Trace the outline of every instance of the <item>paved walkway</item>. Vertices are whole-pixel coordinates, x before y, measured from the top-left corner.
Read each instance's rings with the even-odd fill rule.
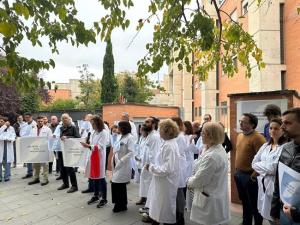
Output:
[[[63,183],[55,180],[55,175],[49,175],[50,184],[43,187],[38,184],[30,186],[26,184],[30,179],[24,180],[20,178],[25,174],[26,169],[22,167],[12,169],[12,178],[10,182],[0,182],[0,224],[5,225],[12,224],[16,225],[23,224],[29,225],[29,224],[52,225],[60,224],[89,225],[95,224],[108,225],[131,225],[145,224],[140,221],[140,217],[137,211],[138,207],[134,204],[138,199],[137,195],[138,191],[138,185],[132,183],[128,185],[128,211],[116,214],[112,213],[112,204],[109,203],[106,207],[99,209],[94,205],[87,205],[86,202],[91,198],[92,194],[81,194],[81,191],[71,194],[67,194],[66,190],[60,191],[55,190]],[[231,205],[232,219],[229,225],[237,225],[241,222],[240,213],[240,206],[235,205]],[[82,190],[87,187],[87,181],[82,172],[77,174],[79,189]],[[196,224],[188,220],[189,215],[187,212],[185,216],[187,225],[193,225]],[[111,201],[109,182],[108,184],[108,200]]]

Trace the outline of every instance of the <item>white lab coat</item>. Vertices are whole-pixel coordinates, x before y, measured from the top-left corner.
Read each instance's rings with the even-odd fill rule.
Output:
[[[106,146],[108,137],[107,132],[104,128],[101,132],[92,131],[94,132],[91,134],[90,141],[91,149],[93,150],[95,145],[97,145],[99,149],[100,153],[100,175],[98,179],[99,179],[105,178],[106,164]],[[86,169],[86,175],[90,176],[90,158],[91,154],[89,154],[89,157]]]
[[[8,126],[4,125],[0,127],[0,160],[1,164],[3,162],[4,146],[4,142],[6,139],[7,143],[7,163],[12,163],[14,160],[13,141],[14,142],[16,138],[15,129],[11,126],[5,131],[7,127]]]
[[[205,225],[216,225],[225,223],[230,220],[228,188],[228,160],[226,152],[221,144],[211,147],[203,152],[195,163],[195,169],[196,173],[188,179],[187,186],[194,189],[194,195],[191,212],[191,220],[197,223]]]
[[[129,122],[131,126],[131,133],[135,140],[135,143],[138,139],[138,137],[136,125],[135,126],[134,122],[130,121]]]
[[[143,152],[142,159],[142,168],[140,180],[140,186],[139,193],[140,197],[147,197],[148,192],[149,188],[152,178],[152,173],[144,169],[144,166],[149,163],[150,164],[155,164],[155,160],[158,152],[159,152],[160,146],[161,143],[160,138],[155,131],[152,131],[146,138],[141,146],[142,146],[142,154]]]
[[[20,137],[28,136],[32,136],[31,135],[33,131],[31,130],[36,129],[36,122],[33,120],[29,125],[27,121],[24,125],[24,126],[21,127],[20,133]]]
[[[127,135],[121,137],[115,145],[115,151],[112,158],[112,182],[117,183],[126,183],[130,181],[131,177],[132,168],[131,164],[131,160],[133,156],[135,142],[134,138],[131,134],[127,134]],[[114,164],[115,161],[115,166]]]
[[[179,179],[179,151],[176,139],[172,139],[164,141],[158,153],[156,160],[156,164],[150,164],[149,170],[153,175],[148,192],[146,205],[149,209],[149,216],[156,221],[162,223],[176,223],[176,199]]]
[[[186,187],[187,173],[187,166],[186,151],[187,147],[188,149],[188,144],[186,138],[183,133],[184,132],[181,132],[176,139],[177,145],[178,143],[179,153],[179,188],[184,188]]]
[[[273,221],[272,217],[270,215],[272,197],[273,197],[274,186],[276,171],[278,163],[279,158],[281,154],[282,148],[281,146],[277,146],[276,149],[271,151],[271,145],[265,143],[260,149],[255,156],[252,162],[252,167],[256,172],[260,174],[258,177],[258,199],[257,206],[260,213],[265,219]],[[264,193],[263,185],[266,188]]]
[[[195,154],[192,150],[191,152],[191,148],[187,147],[185,150],[187,166],[186,171],[186,176],[187,178],[191,176],[192,174],[193,169],[194,155]],[[186,139],[187,145],[188,147],[190,142],[190,141],[193,135],[184,135]]]
[[[39,135],[38,136],[37,130],[38,130],[36,125],[35,127],[31,129],[31,131],[29,135],[31,137],[48,137],[48,138],[52,137],[52,132],[50,128],[44,125],[43,126],[40,131]]]

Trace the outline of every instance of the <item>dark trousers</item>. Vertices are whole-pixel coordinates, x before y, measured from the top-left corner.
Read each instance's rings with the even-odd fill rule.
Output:
[[[94,191],[95,190],[94,185],[95,187],[95,182],[91,179],[89,177],[88,182],[88,189],[92,191]]]
[[[176,224],[179,225],[183,225],[185,224],[184,215],[184,211],[186,203],[185,201],[184,190],[186,188],[178,188],[177,192],[176,203]]]
[[[56,171],[57,173],[60,172],[60,166],[61,166],[58,159],[57,154],[59,153],[55,152],[54,152],[56,163]]]
[[[58,158],[61,170],[61,176],[64,184],[68,186],[69,186],[69,178],[70,176],[71,185],[75,187],[78,187],[77,182],[75,171],[76,170],[72,167],[65,167],[63,163],[63,157],[62,152],[58,152]]]
[[[106,147],[106,159],[105,170],[107,170],[109,156],[111,147],[109,146],[110,147]]]
[[[16,141],[13,142],[14,158],[14,164],[15,166],[17,161],[16,150]]]
[[[53,162],[49,162],[49,174],[51,174],[53,169]]]
[[[116,183],[112,182],[111,184],[112,202],[113,203],[115,204],[115,208],[122,209],[127,208],[127,194],[126,183]]]
[[[257,207],[258,189],[257,178],[253,181],[250,179],[251,173],[247,173],[239,170],[237,170],[234,176],[240,200],[242,201],[243,211],[243,225],[252,225],[252,219],[254,216],[255,225],[262,225],[263,219],[259,212],[258,211]]]
[[[98,196],[102,198],[102,200],[107,200],[107,184],[105,178],[100,178],[102,179],[93,179],[93,180],[91,179],[93,183],[94,189],[94,196]],[[98,195],[101,193],[101,196]]]

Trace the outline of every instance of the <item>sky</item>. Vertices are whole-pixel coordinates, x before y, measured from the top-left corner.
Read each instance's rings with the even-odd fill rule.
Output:
[[[26,41],[18,48],[19,52],[25,56],[45,60],[54,59],[56,64],[55,68],[48,71],[41,71],[40,75],[47,81],[54,81],[57,83],[64,82],[68,82],[69,79],[79,79],[80,75],[77,67],[83,64],[88,64],[90,72],[94,73],[97,78],[101,78],[103,69],[102,70],[103,56],[104,58],[106,44],[100,40],[99,36],[96,44],[90,44],[88,47],[84,46],[76,47],[66,43],[62,43],[58,44],[59,54],[52,54],[47,44],[47,39],[42,40],[43,47],[33,47],[30,42]],[[136,33],[136,27],[139,19],[147,17],[147,14],[149,0],[135,0],[134,2],[135,6],[130,10],[127,11],[127,16],[131,22],[129,28],[125,31],[118,29],[114,30],[112,36],[113,51],[115,63],[115,72],[130,71],[137,71],[137,61],[143,57],[146,53],[145,45],[149,42],[151,42],[152,38],[153,24],[146,24],[143,29],[135,39],[133,43],[128,47],[129,44]],[[101,17],[105,15],[105,11],[97,0],[75,0],[77,11],[78,9],[78,18],[83,21],[87,27],[91,27],[93,22],[101,19]],[[167,68],[165,65],[162,70],[150,77],[153,80],[161,80],[164,74],[167,73]]]

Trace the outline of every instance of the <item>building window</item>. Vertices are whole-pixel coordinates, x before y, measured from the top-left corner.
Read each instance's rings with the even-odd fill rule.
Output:
[[[285,59],[284,54],[285,54],[284,49],[285,51],[284,46],[284,5],[282,2],[280,5],[280,56],[281,64],[284,64],[285,63]]]
[[[194,108],[195,112],[195,117],[197,117],[197,107]]]
[[[281,71],[281,90],[285,90],[285,85],[286,71]]]
[[[238,67],[238,63],[237,56],[235,56],[232,58],[234,69],[237,69]]]
[[[245,15],[248,11],[248,0],[242,0],[241,5],[241,7],[242,13],[240,14]]]
[[[237,21],[238,17],[237,13],[237,9],[234,9],[230,15],[232,21],[238,22]]]
[[[199,116],[202,116],[202,109],[203,108],[199,107]]]
[[[221,101],[221,115],[227,115],[227,101],[223,101],[222,103]]]

